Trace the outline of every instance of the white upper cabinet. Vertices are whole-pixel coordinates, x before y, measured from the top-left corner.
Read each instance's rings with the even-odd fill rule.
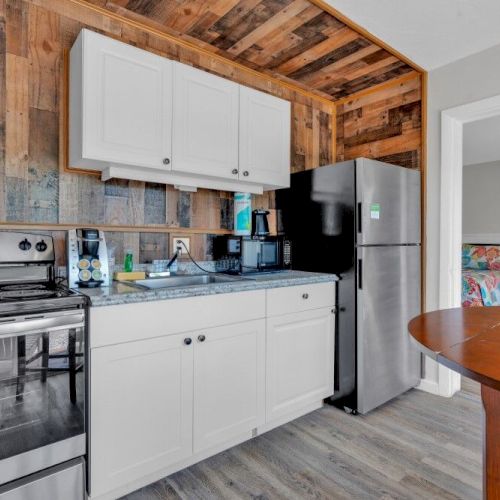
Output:
[[[103,170],[107,166],[115,164],[171,170],[172,80],[172,61],[88,30],[83,30],[71,50],[70,89],[70,166]]]
[[[289,102],[253,89],[241,86],[240,91],[239,165],[240,175],[253,182],[273,187],[288,187],[290,182],[290,148],[291,106]]]
[[[173,170],[195,174],[238,179],[238,146],[239,84],[177,62],[174,67],[174,115],[173,140],[175,159]]]
[[[290,102],[256,91],[215,75],[162,57],[83,28],[70,52],[69,121],[69,167],[102,171],[103,181],[114,177],[171,184],[190,190],[196,187],[261,194],[263,190],[289,186],[290,166]]]

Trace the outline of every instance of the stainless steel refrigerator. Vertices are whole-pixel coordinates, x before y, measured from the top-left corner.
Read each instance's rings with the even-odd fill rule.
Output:
[[[421,372],[420,354],[411,344],[407,330],[407,322],[420,312],[420,274],[421,244],[420,207],[420,172],[372,160],[361,158],[291,175],[291,188],[276,191],[276,205],[281,221],[281,228],[292,243],[292,268],[299,270],[334,273],[339,274],[335,363],[335,394],[331,401],[338,406],[364,414],[419,384]]]

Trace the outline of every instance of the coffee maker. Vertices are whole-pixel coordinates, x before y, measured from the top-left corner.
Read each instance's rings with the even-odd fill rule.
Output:
[[[108,282],[110,269],[109,270],[107,249],[105,239],[104,232],[100,230],[91,228],[78,228],[67,231],[67,267],[68,285],[72,288],[78,287],[89,288],[94,288]]]

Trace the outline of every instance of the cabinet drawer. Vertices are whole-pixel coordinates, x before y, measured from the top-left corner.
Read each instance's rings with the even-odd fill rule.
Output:
[[[231,293],[145,302],[91,308],[89,325],[90,331],[90,348],[110,345],[185,332],[264,318],[265,314],[265,290],[260,290]]]
[[[295,286],[272,289],[267,290],[267,315],[268,317],[309,310],[332,306],[335,304],[335,283],[320,283],[318,284],[312,284]]]

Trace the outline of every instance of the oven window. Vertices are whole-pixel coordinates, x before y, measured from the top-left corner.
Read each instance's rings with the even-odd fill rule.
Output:
[[[84,356],[84,328],[78,327],[51,331],[0,336],[0,460],[9,457],[80,434],[84,432],[85,363]]]

